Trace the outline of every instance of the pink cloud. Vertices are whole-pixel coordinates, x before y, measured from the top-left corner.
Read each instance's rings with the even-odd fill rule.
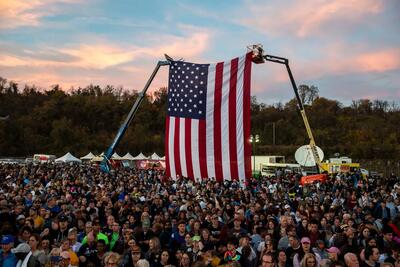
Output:
[[[375,72],[382,72],[395,69],[400,68],[400,49],[389,49],[386,50],[374,52],[362,54],[355,58],[355,62],[363,71],[370,72],[368,71]]]
[[[61,12],[61,9],[57,8],[57,4],[62,3],[78,3],[82,0],[54,0],[56,1],[48,0],[31,0],[27,1],[23,0],[0,0],[0,28],[6,29],[10,29],[22,26],[36,26],[40,25],[40,19],[44,16]]]
[[[116,86],[121,85],[125,87],[141,90],[149,77],[158,60],[164,60],[164,53],[176,58],[181,56],[192,59],[198,58],[208,47],[212,33],[208,31],[199,29],[193,29],[187,35],[181,36],[164,35],[161,43],[150,44],[145,47],[131,45],[127,46],[119,45],[102,40],[97,40],[93,43],[57,48],[52,47],[39,51],[26,51],[22,49],[23,53],[13,54],[9,52],[0,52],[0,65],[4,77],[22,83],[34,84],[41,87],[47,87],[53,84],[59,84],[66,89],[72,87],[85,86],[92,83],[102,85],[112,84]],[[152,84],[151,91],[167,85],[167,68],[163,68]],[[48,55],[57,55],[52,58]]]
[[[293,34],[298,37],[305,37],[317,33],[323,32],[325,24],[333,20],[340,21],[346,21],[353,22],[358,21],[368,15],[379,13],[382,9],[383,5],[383,0],[306,0],[302,1],[280,1],[272,5],[267,5],[263,2],[249,3],[247,12],[240,12],[246,16],[236,19],[239,23],[264,33],[278,35]]]
[[[293,58],[290,62],[296,76],[306,80],[311,80],[327,76],[340,75],[354,73],[379,72],[389,71],[400,68],[400,48],[389,47],[380,49],[376,48],[375,49],[369,48],[364,44],[350,44],[341,41],[337,42],[333,42],[325,46],[319,47],[317,51],[318,57],[314,56],[311,60],[307,55],[309,54],[289,54],[289,58]]]

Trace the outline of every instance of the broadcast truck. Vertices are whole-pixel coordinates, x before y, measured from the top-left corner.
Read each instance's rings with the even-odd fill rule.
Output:
[[[267,177],[271,177],[276,175],[279,170],[282,173],[301,173],[301,167],[299,164],[287,163],[285,161],[285,156],[252,156],[251,161],[252,159],[252,163],[253,175],[256,177],[264,176]]]

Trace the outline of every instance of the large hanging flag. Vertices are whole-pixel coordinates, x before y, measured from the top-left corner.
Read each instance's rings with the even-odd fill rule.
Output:
[[[171,61],[169,72],[168,107],[166,122],[166,140],[165,144],[166,166],[167,175],[173,178],[182,177],[189,177],[193,179],[208,178],[214,178],[218,181],[227,180],[241,180],[251,177],[251,146],[249,142],[250,134],[250,91],[252,54],[249,53],[241,57],[215,64],[200,64],[178,61]]]

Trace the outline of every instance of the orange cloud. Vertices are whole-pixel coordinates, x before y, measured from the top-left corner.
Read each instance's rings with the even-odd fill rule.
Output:
[[[22,26],[39,26],[41,17],[57,12],[62,11],[56,7],[57,4],[62,3],[77,3],[81,0],[28,0],[30,1],[22,0],[0,0],[0,28],[7,29],[14,28]]]
[[[43,87],[47,87],[53,84],[59,84],[66,89],[72,87],[85,86],[92,83],[102,85],[112,84],[117,86],[121,85],[125,87],[141,90],[149,77],[158,60],[164,60],[163,55],[165,53],[173,57],[184,56],[191,60],[200,56],[208,47],[212,33],[205,30],[196,29],[185,36],[178,36],[164,35],[161,42],[144,47],[134,46],[123,46],[99,40],[95,43],[61,48],[50,48],[40,51],[24,50],[19,55],[0,53],[0,64],[2,68],[4,77],[23,83],[33,84]],[[151,90],[167,85],[167,68],[162,68],[153,83]]]

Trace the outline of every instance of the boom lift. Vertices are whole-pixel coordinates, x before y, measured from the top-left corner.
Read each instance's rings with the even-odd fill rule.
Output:
[[[104,172],[110,172],[110,160],[115,150],[125,133],[130,124],[134,118],[137,111],[149,87],[161,66],[165,66],[170,64],[171,58],[166,55],[165,56],[167,60],[158,62],[149,79],[142,90],[131,109],[127,117],[120,127],[112,143],[105,153],[104,152],[104,157],[100,165],[101,170]]]
[[[311,129],[303,104],[299,95],[297,87],[290,68],[288,59],[271,55],[266,55],[261,44],[257,44],[249,46],[248,45],[248,49],[253,52],[253,63],[260,64],[268,61],[285,65],[296,97],[300,111],[308,136],[313,157],[316,164],[317,172],[320,173],[321,167],[321,161],[317,151],[317,147]]]

